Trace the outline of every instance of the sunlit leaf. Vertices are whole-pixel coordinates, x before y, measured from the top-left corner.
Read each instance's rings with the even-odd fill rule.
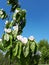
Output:
[[[18,43],[16,43],[15,48],[13,50],[13,56],[16,56],[18,52]]]
[[[35,42],[31,42],[30,44],[30,48],[33,53],[35,50]]]
[[[16,56],[20,59],[22,48],[22,43],[20,42],[18,42],[19,46],[18,55]]]
[[[0,18],[2,19],[6,19],[7,17],[7,16],[6,12],[2,9],[0,9]]]
[[[23,47],[23,53],[25,57],[27,57],[29,53],[29,44],[27,42],[27,45]]]

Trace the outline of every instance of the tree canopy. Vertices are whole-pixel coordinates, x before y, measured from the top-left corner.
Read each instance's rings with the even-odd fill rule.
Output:
[[[0,9],[0,18],[4,20],[5,19],[6,20],[5,25],[4,32],[2,38],[1,40],[0,38],[0,48],[3,52],[4,50],[5,56],[6,57],[10,57],[10,65],[12,65],[12,62],[14,62],[16,58],[16,61],[21,65],[31,65],[29,64],[34,65],[38,65],[39,60],[41,53],[42,52],[38,51],[36,42],[33,36],[30,36],[27,40],[27,38],[22,36],[21,34],[23,30],[24,26],[25,28],[26,20],[26,10],[20,8],[20,6],[18,0],[7,0],[7,4],[11,6],[11,8],[10,12],[12,12],[12,20],[7,19],[9,18],[9,17],[7,13],[2,9]]]

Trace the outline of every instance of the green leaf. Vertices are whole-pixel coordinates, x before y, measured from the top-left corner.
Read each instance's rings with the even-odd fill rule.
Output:
[[[7,28],[11,28],[13,24],[13,23],[9,21],[6,25],[5,27]]]
[[[13,30],[12,33],[13,36],[15,40],[17,35],[17,30]]]
[[[29,44],[27,42],[27,45],[23,47],[23,53],[25,57],[27,57],[29,53]]]
[[[8,47],[4,47],[8,50],[12,47],[12,35],[9,35],[9,40],[10,38],[9,42],[6,43],[10,44],[6,46]]]
[[[3,48],[3,44],[4,43],[0,42],[0,47],[1,51]]]
[[[7,0],[7,2],[10,6],[10,4],[14,4],[18,3],[18,0]]]
[[[12,5],[11,10],[13,12],[14,12],[16,8],[20,8],[20,6],[18,2],[18,0],[7,0],[8,5]]]
[[[2,38],[3,38],[3,42],[2,40],[3,44],[3,47],[7,50],[9,50],[12,46],[12,35],[6,34],[4,34]]]
[[[10,44],[12,47],[12,35],[9,35],[10,40]]]
[[[35,48],[34,53],[35,55],[38,49],[36,42],[35,43]]]
[[[18,43],[16,43],[16,45],[14,49],[13,50],[13,56],[16,56],[18,52]]]
[[[26,10],[22,10],[22,17],[25,17],[26,15]]]
[[[30,42],[30,48],[33,53],[34,53],[35,49],[35,42]]]
[[[9,34],[5,34],[4,36],[4,40],[9,41]]]
[[[18,42],[19,46],[18,55],[16,56],[20,59],[22,48],[22,43],[20,42]]]
[[[9,46],[5,47],[6,50],[8,50],[13,46],[11,45],[7,45]]]
[[[1,49],[4,53],[6,50],[4,47],[4,46],[2,42],[0,42],[0,51]]]
[[[0,9],[0,18],[2,19],[6,19],[7,17],[7,16],[6,12],[2,9]]]

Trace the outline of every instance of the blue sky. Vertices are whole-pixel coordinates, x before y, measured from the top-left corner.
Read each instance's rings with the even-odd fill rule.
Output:
[[[49,28],[48,30],[49,26],[49,0],[19,0],[21,7],[21,8],[26,9],[27,13],[26,11],[26,25],[24,29],[23,28],[23,32],[22,35],[28,37],[31,35],[33,35],[35,37],[36,41],[38,41],[42,39],[45,39],[49,41]],[[4,8],[2,9],[6,10],[7,13],[9,13],[9,10],[11,8],[6,5],[6,0],[2,1],[4,0],[0,0],[0,8]],[[0,18],[0,37],[1,39],[4,28],[4,24],[5,20],[3,22]]]

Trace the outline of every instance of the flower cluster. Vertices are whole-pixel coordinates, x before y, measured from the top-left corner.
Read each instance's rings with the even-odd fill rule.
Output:
[[[18,35],[17,38],[19,40],[23,43],[25,44],[29,41],[28,40],[27,38],[20,35]]]
[[[7,33],[11,33],[11,29],[9,27],[8,29],[6,28],[3,30]]]
[[[4,30],[6,33],[11,33],[12,30],[14,30],[17,34],[18,30],[18,24],[16,23],[17,24],[13,26],[12,24],[14,23],[13,19],[12,22],[9,22],[7,19],[5,23],[6,27]]]
[[[17,38],[19,40],[23,43],[25,44],[29,41],[28,40],[27,38],[20,35],[18,35]],[[32,37],[31,35],[29,38],[30,41],[33,41],[34,39],[33,35]]]

